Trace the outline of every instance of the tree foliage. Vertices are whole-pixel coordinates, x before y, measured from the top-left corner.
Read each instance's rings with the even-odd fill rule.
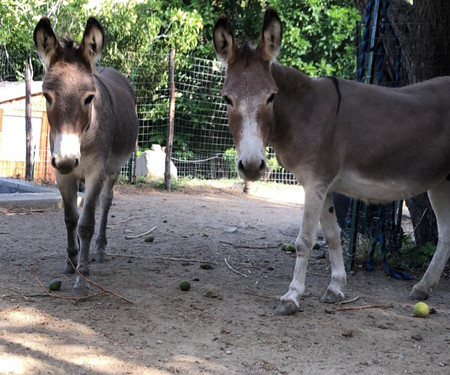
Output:
[[[355,29],[359,14],[350,1],[326,0],[308,0],[303,2],[282,0],[277,0],[273,4],[278,11],[284,24],[283,48],[279,61],[290,66],[294,66],[307,73],[314,76],[335,75],[346,78],[353,78],[355,67],[355,49],[354,45]]]
[[[333,74],[350,78],[354,70],[354,28],[358,13],[350,0],[307,0],[300,2],[292,0],[194,0],[190,1],[176,0],[171,1],[155,0],[101,0],[94,2],[86,0],[3,0],[0,9],[0,46],[3,51],[7,51],[10,61],[18,74],[23,70],[23,63],[30,55],[36,58],[32,39],[33,29],[41,16],[49,17],[56,33],[63,36],[70,35],[80,41],[87,17],[92,14],[99,18],[107,33],[106,49],[103,55],[104,62],[116,66],[119,70],[123,65],[127,72],[127,52],[148,53],[175,48],[179,54],[195,53],[197,57],[215,58],[211,42],[214,23],[220,13],[225,13],[233,24],[237,38],[257,42],[261,27],[263,13],[267,6],[272,6],[278,10],[284,24],[283,50],[279,62],[299,68],[312,75],[328,75]]]
[[[187,126],[175,135],[174,149],[185,156],[191,155],[201,135],[213,130],[215,113],[207,103],[217,101],[218,81],[209,81],[214,74],[210,65],[209,71],[196,73],[198,77],[191,77],[183,72],[192,67],[193,57],[212,60],[216,58],[212,43],[213,28],[219,14],[225,13],[233,25],[236,38],[257,43],[262,25],[264,11],[269,5],[277,9],[284,25],[283,48],[279,57],[281,63],[299,68],[312,76],[335,75],[352,78],[355,62],[354,45],[353,41],[355,24],[358,14],[350,0],[305,0],[301,2],[290,0],[132,0],[3,0],[0,9],[0,79],[21,79],[24,63],[32,57],[36,80],[41,78],[42,70],[34,49],[32,33],[41,16],[48,16],[57,36],[71,36],[77,41],[81,41],[87,18],[92,15],[99,19],[106,33],[106,41],[100,64],[114,67],[130,78],[140,98],[138,104],[140,124],[146,127],[146,132],[140,132],[139,144],[145,148],[154,143],[165,144],[168,104],[167,96],[168,54],[171,47],[176,50],[176,75],[193,89],[189,96],[178,92],[176,123],[185,122]],[[1,65],[5,60],[15,74],[6,75]]]

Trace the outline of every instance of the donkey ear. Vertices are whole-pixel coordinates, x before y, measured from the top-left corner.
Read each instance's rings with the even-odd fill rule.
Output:
[[[57,40],[50,23],[49,18],[43,17],[38,23],[34,30],[33,38],[36,49],[39,56],[43,64],[45,71],[47,71],[52,61],[62,54],[62,48],[60,44]]]
[[[272,8],[268,8],[265,13],[262,33],[258,44],[257,49],[261,56],[265,61],[273,61],[278,55],[281,47],[282,33],[282,27],[280,19],[276,11]]]
[[[227,17],[223,14],[221,14],[216,23],[214,28],[213,37],[214,48],[219,59],[226,65],[230,64],[234,61],[236,53],[236,45],[234,39],[233,33],[228,21]]]
[[[95,70],[95,66],[98,60],[100,59],[104,44],[104,32],[102,27],[98,21],[94,17],[90,17],[87,22],[85,30],[82,41],[79,48],[79,51],[84,60],[90,65],[92,70]]]

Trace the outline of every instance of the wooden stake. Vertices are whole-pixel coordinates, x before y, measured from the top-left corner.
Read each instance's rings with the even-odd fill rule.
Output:
[[[170,51],[169,68],[169,72],[168,85],[170,98],[169,101],[169,119],[168,124],[166,145],[165,174],[164,174],[166,190],[169,191],[171,190],[171,170],[170,165],[172,152],[174,133],[175,106],[175,84],[174,80],[175,60],[175,49],[172,48]]]

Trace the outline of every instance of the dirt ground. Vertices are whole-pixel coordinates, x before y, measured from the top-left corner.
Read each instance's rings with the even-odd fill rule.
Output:
[[[338,311],[343,306],[321,304],[319,300],[329,281],[330,273],[326,247],[314,251],[307,274],[307,295],[301,302],[301,311],[290,317],[280,317],[273,314],[279,296],[286,292],[292,276],[295,257],[282,251],[281,244],[295,240],[302,211],[300,190],[294,204],[282,188],[250,197],[240,192],[240,186],[188,188],[170,193],[133,187],[117,187],[109,223],[108,261],[103,264],[90,263],[90,280],[130,301],[125,301],[107,292],[82,302],[51,297],[41,288],[32,272],[47,286],[53,278],[62,280],[62,289],[54,295],[71,297],[74,277],[62,274],[65,258],[65,230],[62,210],[37,212],[0,212],[0,374],[252,374],[450,374],[450,279],[447,265],[438,288],[428,302],[437,312],[424,319],[411,316],[414,303],[407,298],[414,281],[400,281],[387,277],[381,266],[369,274],[358,265],[348,277],[346,298],[360,298],[344,306],[390,305],[393,307]],[[145,242],[147,236],[131,239],[124,238],[145,232],[154,227],[154,242]],[[185,279],[192,285],[189,291],[181,291],[179,285]],[[423,270],[417,270],[416,279],[421,277]]]

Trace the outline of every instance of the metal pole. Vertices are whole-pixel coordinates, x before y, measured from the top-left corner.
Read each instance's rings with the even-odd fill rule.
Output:
[[[165,182],[166,190],[171,191],[171,179],[170,166],[173,143],[174,131],[175,105],[175,88],[174,75],[175,55],[175,51],[173,48],[170,50],[169,69],[168,85],[169,91],[169,117],[167,133],[166,153],[165,166]]]
[[[349,272],[353,269],[354,261],[356,254],[356,248],[358,228],[359,217],[359,213],[361,204],[357,199],[353,199],[352,208],[350,235],[349,247],[348,251],[347,266],[346,270]]]
[[[356,253],[357,234],[359,223],[359,216],[361,208],[362,203],[355,199],[353,201],[350,233],[348,254],[347,265],[347,270],[348,272],[352,270]],[[372,83],[372,79],[371,74],[372,74],[373,56],[376,36],[379,10],[380,0],[376,0],[374,7],[372,10],[373,15],[372,20],[369,49],[369,53],[366,72],[366,83]]]
[[[373,59],[374,49],[376,37],[378,18],[380,0],[376,0],[375,3],[374,10],[373,8],[372,27],[370,41],[368,61],[367,66],[366,83],[372,83],[372,73]]]
[[[31,92],[31,88],[32,76],[30,64],[26,64],[25,69],[25,98],[26,108],[25,119],[26,141],[26,163],[25,178],[28,182],[32,180],[32,113]]]

